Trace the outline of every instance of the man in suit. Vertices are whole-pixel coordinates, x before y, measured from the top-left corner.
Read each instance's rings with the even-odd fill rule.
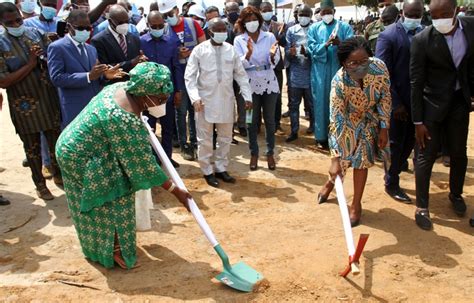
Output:
[[[401,171],[412,151],[415,143],[415,128],[411,120],[411,116],[409,113],[411,108],[410,95],[410,79],[409,75],[410,55],[410,48],[414,35],[420,32],[423,28],[421,24],[424,5],[422,0],[406,0],[403,5],[403,16],[398,22],[388,26],[378,37],[376,47],[376,56],[384,61],[390,74],[391,81],[392,113],[390,125],[390,136],[391,164],[385,176],[385,189],[388,194],[396,200],[408,203],[412,201],[399,186],[399,175]]]
[[[433,24],[412,39],[410,67],[411,85],[412,119],[415,125],[418,154],[415,168],[417,209],[415,215],[416,223],[420,228],[428,230],[432,228],[432,224],[429,214],[429,190],[432,168],[439,150],[442,131],[447,133],[447,145],[451,161],[449,182],[450,186],[449,199],[456,214],[460,216],[464,215],[466,211],[466,205],[462,197],[463,188],[467,164],[466,146],[468,133],[470,105],[474,92],[474,17],[457,17],[458,8],[455,0],[432,0],[430,6]]]
[[[128,32],[129,24],[129,17],[127,12],[121,5],[112,5],[109,11],[109,25],[107,29],[92,38],[91,43],[97,50],[99,60],[101,64],[114,65],[119,64],[123,71],[128,72],[139,63],[147,60],[147,59],[140,50],[140,41],[139,37]],[[121,79],[124,80],[128,80],[128,76]]]
[[[97,64],[97,52],[94,47],[85,43],[89,39],[91,32],[91,25],[87,13],[81,10],[73,10],[68,17],[68,34],[63,38],[51,44],[48,48],[48,66],[49,72],[53,85],[58,88],[61,109],[62,123],[62,128],[65,128],[100,90],[101,86],[100,80],[104,78],[111,79],[120,77],[121,73],[118,66],[111,68],[104,64]]]

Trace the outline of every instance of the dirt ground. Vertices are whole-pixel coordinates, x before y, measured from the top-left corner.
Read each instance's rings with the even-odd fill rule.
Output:
[[[249,155],[246,140],[237,136],[240,145],[232,146],[230,172],[237,177],[237,183],[216,189],[206,186],[196,162],[185,161],[175,152],[175,158],[182,165],[178,170],[233,263],[244,261],[262,273],[269,281],[269,287],[256,293],[241,293],[226,287],[212,278],[222,270],[222,265],[192,217],[167,193],[153,189],[155,208],[152,212],[152,231],[138,233],[138,254],[140,267],[129,271],[118,269],[107,270],[84,259],[69,214],[64,193],[49,180],[48,185],[57,199],[47,202],[37,199],[28,169],[21,166],[24,154],[20,140],[15,134],[5,105],[0,115],[1,142],[0,167],[5,169],[0,175],[0,192],[13,203],[9,206],[0,206],[0,302],[168,302],[185,301],[220,302],[302,302],[306,301],[395,302],[469,302],[474,294],[474,228],[469,227],[468,217],[458,218],[453,212],[447,199],[448,169],[439,164],[434,167],[431,190],[431,209],[435,230],[428,232],[420,230],[414,223],[414,206],[395,202],[383,192],[383,168],[379,165],[370,169],[363,205],[362,225],[353,230],[355,237],[362,233],[371,234],[360,262],[362,275],[342,278],[337,275],[346,265],[347,255],[338,206],[333,193],[328,204],[318,205],[315,198],[320,187],[327,179],[328,156],[313,149],[313,136],[303,135],[308,123],[302,119],[300,139],[294,144],[286,144],[284,135],[277,135],[278,166],[276,171],[268,171],[262,158],[259,171],[250,172],[248,168]],[[469,143],[469,163],[465,186],[469,216],[474,210],[474,142],[471,131]],[[412,198],[415,190],[413,173],[402,173],[401,184]],[[353,192],[350,172],[344,185],[349,202]],[[288,132],[289,120],[284,118],[283,127]]]

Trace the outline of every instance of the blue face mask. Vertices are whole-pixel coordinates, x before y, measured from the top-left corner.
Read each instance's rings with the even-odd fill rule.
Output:
[[[43,6],[42,9],[41,13],[46,20],[49,20],[53,19],[56,15],[56,9],[51,7]]]
[[[273,13],[271,10],[270,12],[266,12],[262,13],[262,16],[265,21],[270,21],[273,15]]]
[[[422,18],[418,19],[413,19],[405,17],[404,18],[403,23],[402,23],[405,28],[410,31],[411,30],[413,30],[419,27],[421,23]]]
[[[91,32],[87,30],[83,30],[79,31],[80,30],[75,30],[75,35],[72,36],[72,38],[76,41],[80,43],[83,43],[87,41],[90,37]]]
[[[167,17],[166,19],[166,22],[171,26],[175,26],[178,22],[179,19],[178,18],[176,15],[176,14],[171,17]]]
[[[160,29],[150,29],[150,33],[153,37],[158,38],[162,37],[164,32],[164,28]]]
[[[34,2],[22,2],[20,3],[21,9],[21,11],[25,13],[30,14],[34,13],[36,5],[36,3]]]
[[[7,30],[9,34],[15,37],[19,37],[23,35],[25,30],[25,28],[23,24],[16,28],[14,27],[6,27]]]

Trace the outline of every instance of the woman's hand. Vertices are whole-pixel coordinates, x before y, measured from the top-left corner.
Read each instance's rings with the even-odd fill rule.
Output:
[[[190,212],[189,204],[188,203],[188,199],[191,199],[192,197],[188,192],[183,190],[178,187],[176,187],[172,192],[179,201],[181,203],[182,203],[185,208]]]
[[[330,173],[331,180],[335,180],[337,176],[341,176],[342,178],[342,168],[340,162],[340,158],[338,157],[336,157],[331,159],[331,165],[329,171],[329,175]]]
[[[378,145],[379,149],[384,149],[386,146],[388,142],[388,129],[386,128],[382,128],[379,130],[378,139]]]
[[[277,41],[271,46],[270,51],[270,57],[273,65],[274,63],[275,65],[275,63],[274,59],[279,46],[278,43],[278,41]]]

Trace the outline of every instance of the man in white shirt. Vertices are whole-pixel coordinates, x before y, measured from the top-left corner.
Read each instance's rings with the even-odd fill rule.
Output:
[[[214,18],[208,22],[209,33],[211,38],[195,47],[188,61],[185,73],[185,82],[188,93],[196,113],[196,123],[198,146],[198,161],[207,183],[215,188],[219,186],[218,178],[228,183],[235,183],[235,179],[227,173],[228,159],[232,137],[232,131],[234,119],[234,104],[235,100],[233,86],[234,79],[239,85],[248,110],[252,107],[252,96],[247,74],[243,67],[240,59],[234,50],[233,46],[225,41],[227,37],[227,30],[225,22],[219,18]],[[213,154],[213,127],[215,123],[217,131],[217,148],[215,154],[215,173],[210,161]]]

